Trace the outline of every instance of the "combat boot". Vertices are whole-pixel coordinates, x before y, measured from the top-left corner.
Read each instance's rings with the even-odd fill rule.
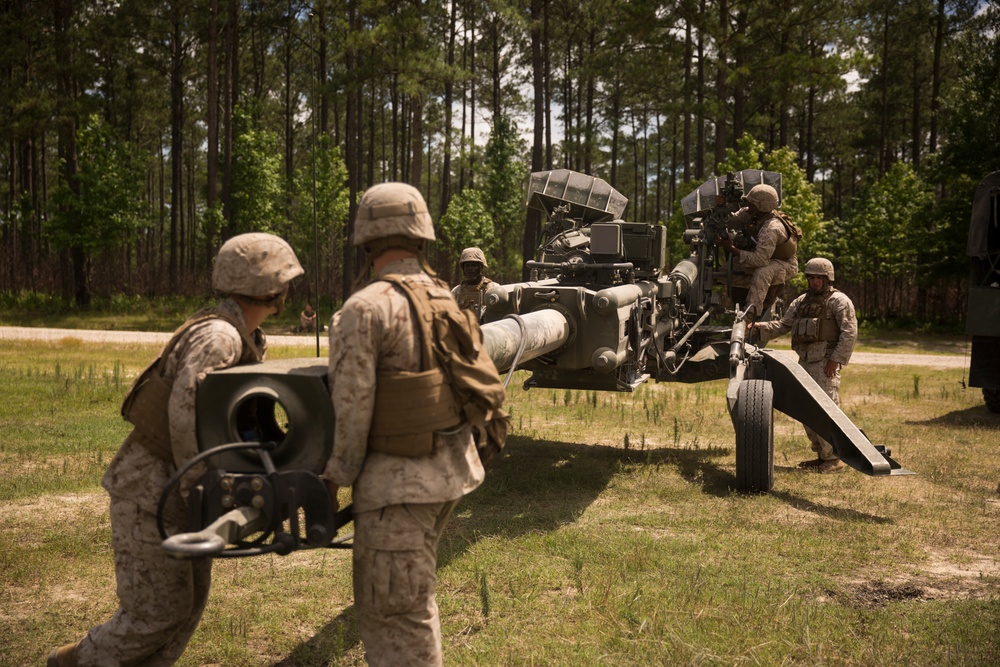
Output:
[[[47,659],[46,667],[77,667],[77,663],[76,652],[79,642],[65,645],[52,651],[49,655]]]
[[[839,459],[824,460],[821,465],[818,466],[817,471],[822,474],[839,472],[847,466]]]
[[[818,468],[826,462],[820,458],[816,458],[816,459],[804,461],[799,463],[798,466],[799,468],[808,469],[814,469]]]

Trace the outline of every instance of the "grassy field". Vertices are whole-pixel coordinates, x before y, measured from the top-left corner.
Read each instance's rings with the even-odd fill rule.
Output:
[[[724,402],[725,383],[646,385],[633,394],[511,389],[514,434],[505,455],[482,487],[462,502],[441,543],[438,593],[448,665],[995,665],[1000,663],[1000,535],[1000,416],[986,412],[978,390],[961,388],[962,370],[931,370],[914,366],[849,366],[841,393],[845,410],[874,442],[890,445],[896,458],[918,476],[877,479],[849,470],[828,477],[800,471],[794,465],[811,456],[800,425],[776,415],[775,489],[767,495],[736,494],[733,433]],[[143,346],[94,346],[72,338],[48,345],[5,341],[0,352],[0,544],[0,666],[38,665],[52,647],[76,639],[116,609],[107,501],[98,481],[126,431],[117,409],[129,381],[157,351]],[[352,611],[349,552],[327,550],[216,562],[213,597],[181,665],[360,665],[364,662]],[[311,356],[311,349],[280,348],[277,356]]]

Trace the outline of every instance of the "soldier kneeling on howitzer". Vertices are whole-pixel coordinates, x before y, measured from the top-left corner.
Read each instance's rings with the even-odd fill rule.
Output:
[[[769,185],[760,184],[753,187],[743,198],[747,205],[729,218],[728,226],[743,233],[737,242],[727,236],[719,242],[734,256],[733,287],[749,289],[744,309],[754,308],[754,317],[759,320],[778,296],[778,289],[799,272],[795,252],[803,234],[786,214],[776,209],[779,201],[777,191]]]
[[[752,332],[759,334],[762,343],[792,331],[792,348],[798,355],[799,363],[835,403],[839,404],[840,368],[849,362],[857,337],[857,324],[854,305],[847,295],[832,287],[834,268],[831,262],[824,258],[813,258],[806,263],[804,272],[808,283],[809,290],[793,300],[781,320],[752,324]],[[846,466],[836,455],[831,444],[808,427],[804,427],[817,458],[800,463],[799,467],[816,470],[821,473],[838,472]]]

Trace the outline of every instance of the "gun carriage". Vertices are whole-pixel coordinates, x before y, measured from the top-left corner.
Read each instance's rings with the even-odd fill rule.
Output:
[[[631,392],[646,381],[691,383],[727,379],[726,403],[735,429],[736,490],[765,493],[773,488],[773,411],[777,409],[815,430],[832,444],[839,457],[856,470],[875,477],[911,474],[892,459],[888,448],[873,445],[803,369],[785,355],[754,345],[746,336],[752,313],[724,309],[718,285],[730,285],[731,265],[719,245],[730,215],[741,207],[743,191],[764,182],[781,194],[780,173],[748,169],[708,181],[683,199],[685,256],[669,267],[665,227],[621,220],[628,200],[603,180],[565,169],[531,174],[526,204],[545,215],[544,236],[526,282],[493,286],[486,295],[482,327],[486,349],[501,372],[523,369],[531,373],[523,386]],[[296,359],[241,366],[209,374],[199,389],[197,412],[199,444],[213,468],[196,487],[190,515],[191,533],[170,537],[164,545],[178,555],[240,555],[326,546],[350,516],[332,517],[318,476],[330,453],[334,420],[325,382],[326,359]]]

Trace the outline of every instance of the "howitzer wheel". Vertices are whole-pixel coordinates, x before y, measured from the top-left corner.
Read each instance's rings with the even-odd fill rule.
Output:
[[[741,382],[738,389],[735,425],[736,437],[736,489],[742,492],[769,492],[773,486],[773,391],[770,381],[754,379]]]

